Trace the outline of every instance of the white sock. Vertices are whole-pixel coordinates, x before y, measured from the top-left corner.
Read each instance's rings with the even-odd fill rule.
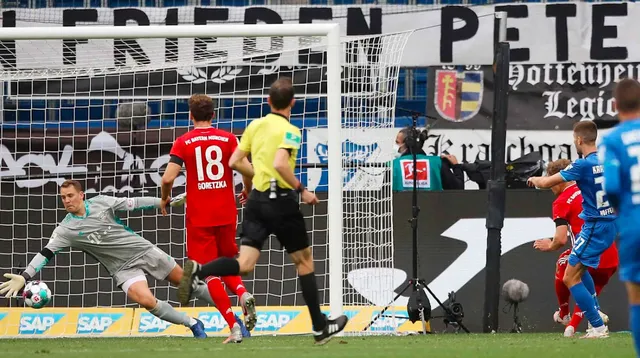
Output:
[[[158,300],[156,306],[151,310],[149,310],[150,313],[161,319],[174,324],[180,324],[189,327],[196,323],[195,319],[186,315],[186,313],[178,311],[166,302]]]
[[[213,306],[215,306],[215,304],[209,292],[209,290],[207,284],[203,281],[198,282],[198,283],[193,291],[193,296],[199,299],[201,299]]]

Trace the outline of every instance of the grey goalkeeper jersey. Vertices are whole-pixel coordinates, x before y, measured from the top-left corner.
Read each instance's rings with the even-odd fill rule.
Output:
[[[116,215],[116,211],[127,211],[159,208],[160,198],[139,197],[135,198],[118,198],[101,195],[85,201],[86,214],[83,218],[69,213],[54,231],[46,247],[55,254],[68,247],[83,251],[98,260],[112,275],[120,270],[129,262],[140,257],[152,249],[154,245],[131,230]],[[39,271],[46,262],[36,266],[34,270]]]

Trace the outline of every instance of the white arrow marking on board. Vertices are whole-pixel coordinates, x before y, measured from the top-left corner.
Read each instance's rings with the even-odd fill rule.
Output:
[[[468,245],[464,252],[428,285],[435,295],[444,302],[451,291],[457,292],[485,267],[486,259],[487,238],[486,219],[460,219],[440,235],[464,242]],[[376,306],[384,306],[390,303],[397,293],[393,292],[406,280],[407,274],[404,270],[389,268],[366,268],[354,270],[348,273],[348,282],[357,292]],[[502,242],[502,255],[524,244],[546,237],[552,237],[554,233],[553,221],[547,217],[537,218],[506,218],[501,232]],[[401,306],[406,306],[408,302],[408,297],[402,296],[392,305]],[[427,293],[432,309],[438,308],[438,304],[432,296]]]

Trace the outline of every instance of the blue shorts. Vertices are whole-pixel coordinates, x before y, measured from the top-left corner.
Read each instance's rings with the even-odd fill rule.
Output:
[[[587,267],[597,268],[600,262],[600,255],[611,246],[615,240],[618,234],[618,228],[615,220],[613,221],[587,221],[583,224],[582,229],[576,240],[568,260],[569,265],[575,266],[579,263]]]
[[[621,227],[618,243],[620,276],[620,280],[625,282],[640,283],[640,228],[638,228],[636,222],[626,227]]]

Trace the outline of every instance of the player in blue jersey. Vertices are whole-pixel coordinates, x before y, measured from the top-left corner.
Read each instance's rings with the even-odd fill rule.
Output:
[[[604,168],[604,189],[611,204],[619,216],[620,234],[618,245],[620,265],[620,279],[626,283],[630,308],[630,322],[636,348],[636,352],[640,355],[640,208],[640,83],[632,79],[624,79],[618,83],[614,91],[614,100],[620,124],[603,138],[599,148],[599,155]]]
[[[594,122],[588,121],[582,121],[575,124],[573,129],[574,143],[578,154],[582,156],[557,174],[543,177],[531,177],[528,181],[529,185],[539,188],[549,188],[563,182],[575,181],[583,196],[583,212],[578,216],[585,221],[581,231],[575,242],[568,260],[569,265],[565,271],[564,282],[571,292],[578,306],[582,309],[593,328],[588,331],[585,338],[604,338],[608,336],[608,330],[599,312],[594,281],[586,268],[598,268],[601,254],[612,245],[617,235],[616,216],[608,201],[603,189],[603,167],[598,161],[596,141],[597,137],[597,128]]]

